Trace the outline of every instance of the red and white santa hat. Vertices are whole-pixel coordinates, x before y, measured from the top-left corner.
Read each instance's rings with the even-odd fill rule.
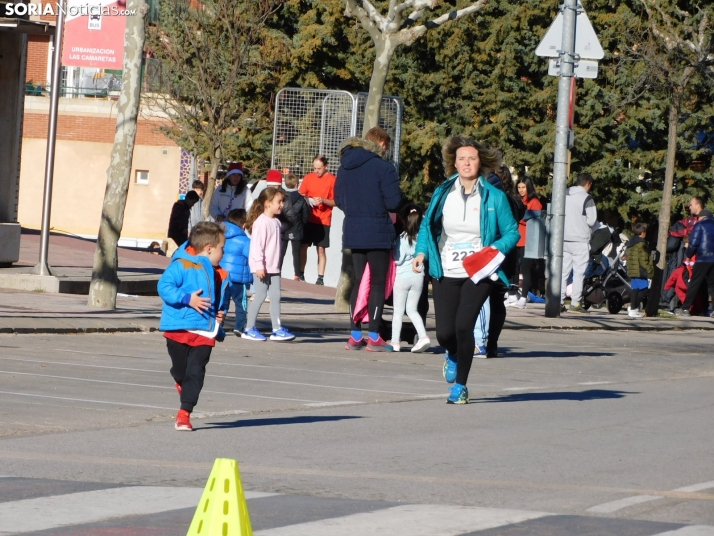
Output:
[[[243,166],[242,162],[235,162],[230,164],[227,171],[226,176],[227,177],[237,173],[241,175],[242,176],[244,175]]]
[[[282,173],[278,170],[274,169],[270,169],[267,173],[266,182],[267,185],[277,186],[282,185],[283,178]]]
[[[464,268],[472,281],[477,284],[482,280],[488,278],[496,281],[497,277],[496,272],[505,258],[504,254],[493,246],[489,246],[464,258],[463,263]]]

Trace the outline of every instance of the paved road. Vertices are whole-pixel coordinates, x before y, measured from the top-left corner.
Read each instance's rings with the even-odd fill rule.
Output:
[[[380,534],[375,526],[392,535],[535,534],[714,535],[714,433],[712,423],[714,362],[711,351],[714,335],[704,332],[635,333],[519,330],[504,333],[505,359],[476,360],[470,384],[471,405],[445,406],[446,385],[440,377],[441,355],[346,353],[339,334],[308,335],[295,344],[256,343],[230,338],[215,350],[192,434],[174,432],[171,424],[178,400],[169,375],[164,340],[156,333],[100,335],[0,335],[0,472],[9,478],[0,479],[0,534],[184,534],[215,457],[236,458],[240,463],[254,527],[262,535]],[[118,496],[127,508],[113,513]]]

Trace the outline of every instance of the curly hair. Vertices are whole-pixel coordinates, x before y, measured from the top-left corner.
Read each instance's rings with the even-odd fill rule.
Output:
[[[488,147],[465,135],[456,135],[447,139],[442,148],[442,158],[444,167],[447,177],[456,173],[455,163],[457,149],[464,147],[473,147],[478,151],[480,162],[479,175],[484,177],[501,166],[503,158],[501,152],[497,149]]]

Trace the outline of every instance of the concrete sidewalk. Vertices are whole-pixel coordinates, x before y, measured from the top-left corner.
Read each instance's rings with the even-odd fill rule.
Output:
[[[88,307],[86,295],[56,294],[0,289],[0,333],[70,333],[154,331],[158,329],[161,306],[159,297],[119,295],[116,310],[101,310]],[[604,308],[584,315],[564,313],[562,318],[550,319],[544,317],[544,305],[529,304],[527,310],[509,308],[505,329],[573,330],[642,331],[694,330],[714,330],[714,320],[703,317],[683,319],[648,318],[632,319],[624,312],[612,316]],[[298,333],[334,331],[348,332],[347,314],[334,311],[334,289],[283,279],[282,319],[285,326]],[[269,329],[269,304],[264,303],[257,327]],[[427,329],[434,330],[433,305],[427,320]],[[226,328],[233,328],[233,311],[226,320]],[[385,308],[385,319],[391,319],[391,308]]]

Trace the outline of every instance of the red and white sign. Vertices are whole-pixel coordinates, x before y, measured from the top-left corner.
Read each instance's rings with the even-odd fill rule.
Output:
[[[93,68],[121,70],[123,64],[124,38],[126,23],[126,0],[68,0],[67,4],[66,13],[62,54],[62,64],[66,66],[93,67]]]

